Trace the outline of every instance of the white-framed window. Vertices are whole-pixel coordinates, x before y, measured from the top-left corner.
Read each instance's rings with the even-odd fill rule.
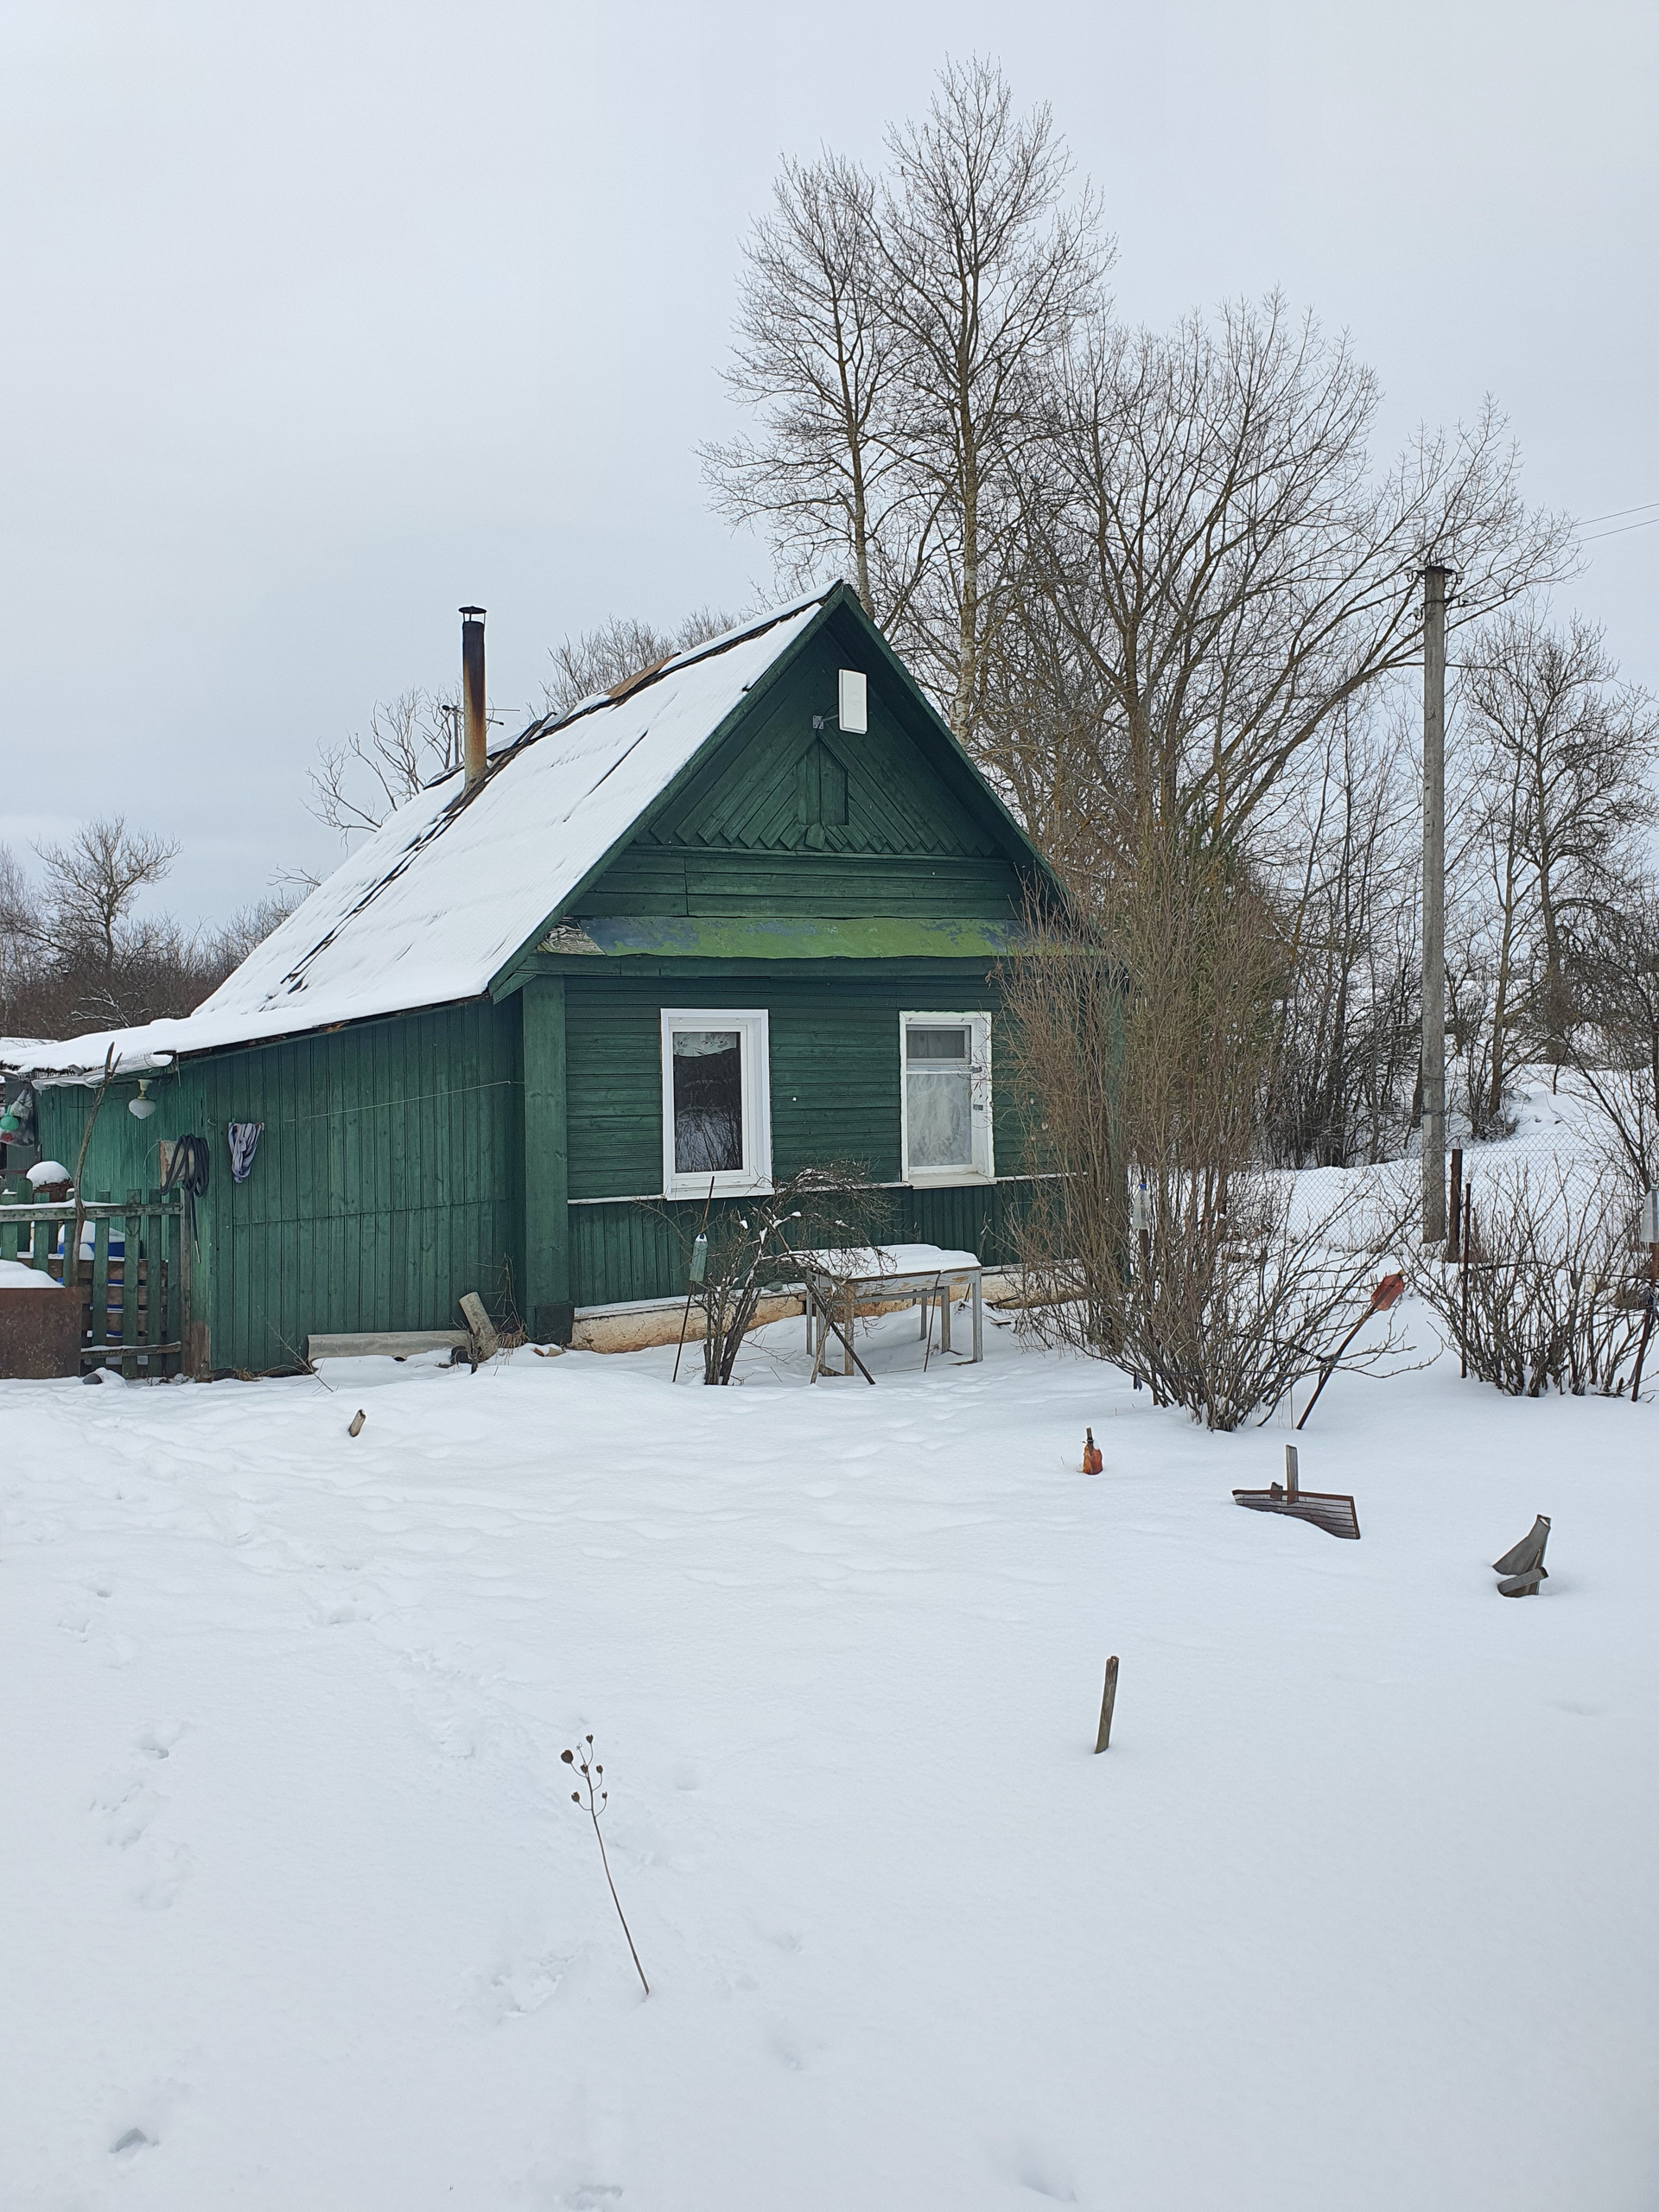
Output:
[[[667,1197],[707,1197],[711,1187],[715,1196],[760,1192],[772,1188],[768,1015],[766,1010],[668,1008],[661,1012],[663,1091],[664,1192]]]
[[[900,1014],[901,1101],[904,1179],[912,1185],[963,1183],[994,1179],[989,1014],[982,1012],[952,1013],[906,1012]]]

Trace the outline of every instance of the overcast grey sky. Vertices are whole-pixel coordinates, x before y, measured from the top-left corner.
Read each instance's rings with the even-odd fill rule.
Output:
[[[1,75],[3,293],[4,830],[16,845],[111,809],[185,841],[167,899],[185,918],[227,912],[285,865],[329,866],[337,848],[304,811],[304,772],[319,743],[364,726],[376,698],[452,677],[461,601],[487,606],[492,696],[508,708],[535,700],[550,642],[616,611],[667,623],[703,601],[744,606],[766,587],[766,556],[708,512],[693,448],[735,423],[720,383],[742,232],[766,201],[779,155],[831,143],[874,159],[885,124],[921,109],[945,51],[998,56],[1023,103],[1047,99],[1116,232],[1119,312],[1147,321],[1274,285],[1352,335],[1384,383],[1386,432],[1470,413],[1491,391],[1510,416],[1533,497],[1588,518],[1659,499],[1655,225],[1659,8],[1645,4],[1361,5],[1236,0],[1170,6],[859,0],[838,9],[420,1],[4,0]],[[1628,672],[1659,683],[1658,527],[1604,539],[1563,600],[1605,622]]]

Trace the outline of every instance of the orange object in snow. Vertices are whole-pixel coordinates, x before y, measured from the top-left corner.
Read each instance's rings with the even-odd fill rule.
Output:
[[[1403,1294],[1405,1285],[1403,1274],[1398,1272],[1383,1276],[1374,1288],[1368,1312],[1373,1313],[1389,1311]]]
[[[1101,1473],[1103,1465],[1102,1453],[1095,1443],[1091,1428],[1086,1428],[1083,1462],[1083,1472],[1091,1475]]]

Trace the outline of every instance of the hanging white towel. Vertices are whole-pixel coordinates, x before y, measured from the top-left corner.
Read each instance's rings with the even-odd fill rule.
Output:
[[[232,1180],[238,1185],[248,1179],[259,1139],[264,1125],[259,1122],[232,1122],[227,1125]]]

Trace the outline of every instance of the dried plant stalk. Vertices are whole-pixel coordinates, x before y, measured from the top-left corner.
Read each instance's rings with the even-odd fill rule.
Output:
[[[651,1990],[620,1902],[609,1867],[601,1826],[601,1816],[607,1802],[608,1792],[602,1785],[603,1766],[593,1758],[594,1738],[590,1732],[583,1738],[586,1749],[581,1755],[569,1748],[562,1751],[561,1759],[582,1776],[583,1788],[572,1791],[572,1800],[588,1812],[599,1847],[603,1871],[632,1957],[646,1996]]]

